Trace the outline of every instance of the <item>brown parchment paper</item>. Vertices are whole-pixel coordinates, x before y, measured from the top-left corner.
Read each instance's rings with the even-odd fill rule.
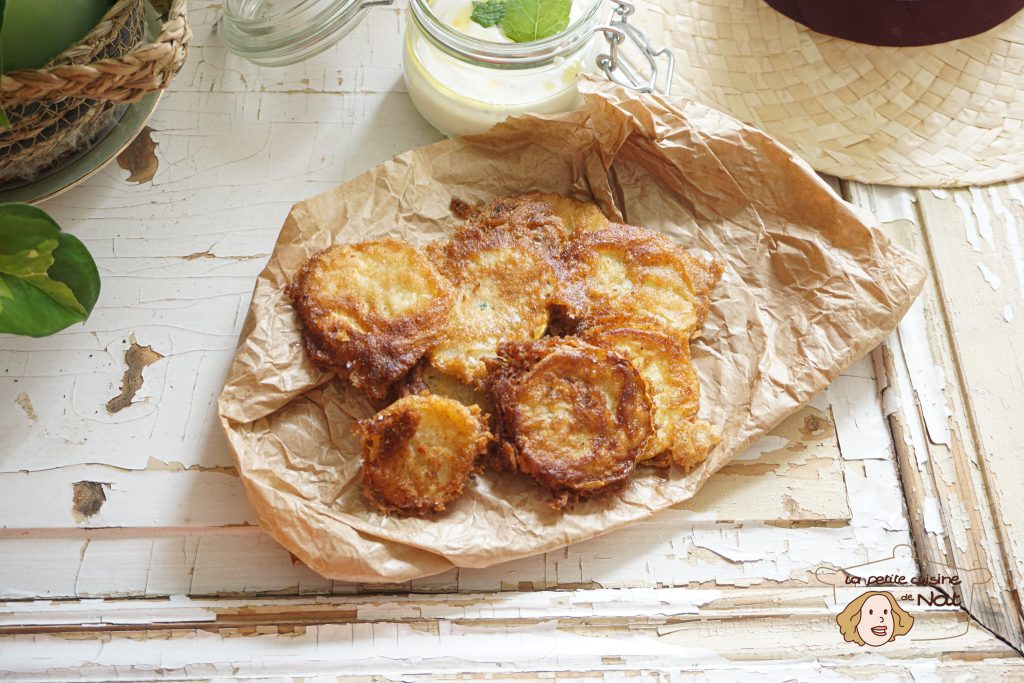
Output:
[[[328,578],[358,581],[400,581],[440,572],[453,566],[480,567],[550,550],[615,529],[689,498],[720,467],[812,397],[894,328],[923,284],[925,270],[877,230],[874,219],[842,201],[809,168],[771,138],[719,112],[686,100],[634,95],[607,82],[583,81],[585,108],[563,116],[514,118],[482,136],[444,141],[408,152],[330,191],[295,205],[285,222],[273,254],[259,279],[219,406],[222,423],[261,526],[305,563]],[[683,246],[712,254],[726,265],[701,339],[692,348],[702,387],[702,417],[722,427],[723,440],[703,465],[688,474],[640,469],[621,496],[591,501],[562,514],[546,506],[547,493],[517,474],[477,476],[462,498],[441,515],[427,520],[383,516],[370,507],[359,494],[359,442],[350,432],[354,421],[373,413],[366,401],[334,377],[311,366],[302,350],[299,324],[283,289],[307,257],[331,244],[395,235],[420,245],[448,234],[457,222],[448,209],[452,195],[474,202],[533,189],[593,197],[610,216],[667,233]]]

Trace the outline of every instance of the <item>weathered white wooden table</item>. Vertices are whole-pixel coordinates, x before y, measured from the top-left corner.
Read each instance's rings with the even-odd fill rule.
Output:
[[[46,207],[91,249],[101,269],[104,291],[89,322],[42,341],[0,336],[0,676],[61,679],[361,676],[418,677],[614,678],[731,680],[755,673],[768,680],[888,676],[898,680],[1024,677],[1020,588],[1024,579],[1024,469],[1020,465],[1024,414],[1024,182],[938,193],[835,183],[849,200],[873,210],[889,234],[929,263],[932,274],[924,294],[890,340],[712,480],[695,500],[642,523],[560,551],[483,570],[462,570],[400,585],[360,585],[324,580],[297,562],[257,527],[215,418],[215,405],[254,284],[290,206],[408,149],[440,138],[413,109],[400,78],[402,9],[377,8],[337,49],[285,70],[260,70],[227,53],[214,33],[218,5],[191,7],[195,38],[190,59],[130,155]],[[844,571],[851,576],[957,574],[963,583],[945,591],[966,607],[912,604],[913,632],[878,650],[843,642],[834,617],[862,588],[845,587]]]

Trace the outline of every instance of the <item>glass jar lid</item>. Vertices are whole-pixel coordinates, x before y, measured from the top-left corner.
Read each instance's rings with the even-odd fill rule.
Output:
[[[394,0],[224,0],[218,31],[228,50],[257,64],[267,66],[283,66],[303,61],[329,48],[346,35],[361,21],[367,11],[374,6],[391,5]]]

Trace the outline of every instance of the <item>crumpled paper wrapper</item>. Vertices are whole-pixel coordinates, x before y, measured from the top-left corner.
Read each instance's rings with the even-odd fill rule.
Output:
[[[874,219],[842,201],[806,164],[765,134],[705,106],[685,100],[636,95],[609,83],[584,80],[585,108],[562,116],[515,118],[482,136],[444,141],[408,152],[334,189],[293,206],[270,259],[259,279],[218,409],[241,476],[262,527],[311,568],[330,578],[365,582],[402,581],[458,567],[482,567],[554,549],[607,532],[690,498],[714,472],[820,391],[847,366],[876,346],[897,324],[922,286],[926,271],[878,230]],[[453,195],[472,202],[533,190],[592,196],[610,217],[664,232],[684,247],[712,254],[726,265],[702,337],[691,347],[702,385],[702,417],[722,427],[723,440],[703,465],[686,474],[639,468],[622,495],[586,502],[563,514],[547,506],[548,493],[520,474],[478,475],[461,498],[434,519],[407,519],[381,515],[361,497],[359,482],[360,446],[351,426],[373,412],[367,401],[333,376],[313,367],[303,352],[299,322],[283,290],[307,257],[335,243],[397,236],[419,245],[446,236],[458,223],[448,208]]]

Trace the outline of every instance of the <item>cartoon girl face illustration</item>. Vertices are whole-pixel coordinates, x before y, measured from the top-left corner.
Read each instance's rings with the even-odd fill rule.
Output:
[[[877,647],[909,632],[913,624],[913,617],[899,606],[893,596],[887,592],[868,592],[853,600],[836,618],[841,633],[847,642],[855,642],[861,646],[866,645]]]

